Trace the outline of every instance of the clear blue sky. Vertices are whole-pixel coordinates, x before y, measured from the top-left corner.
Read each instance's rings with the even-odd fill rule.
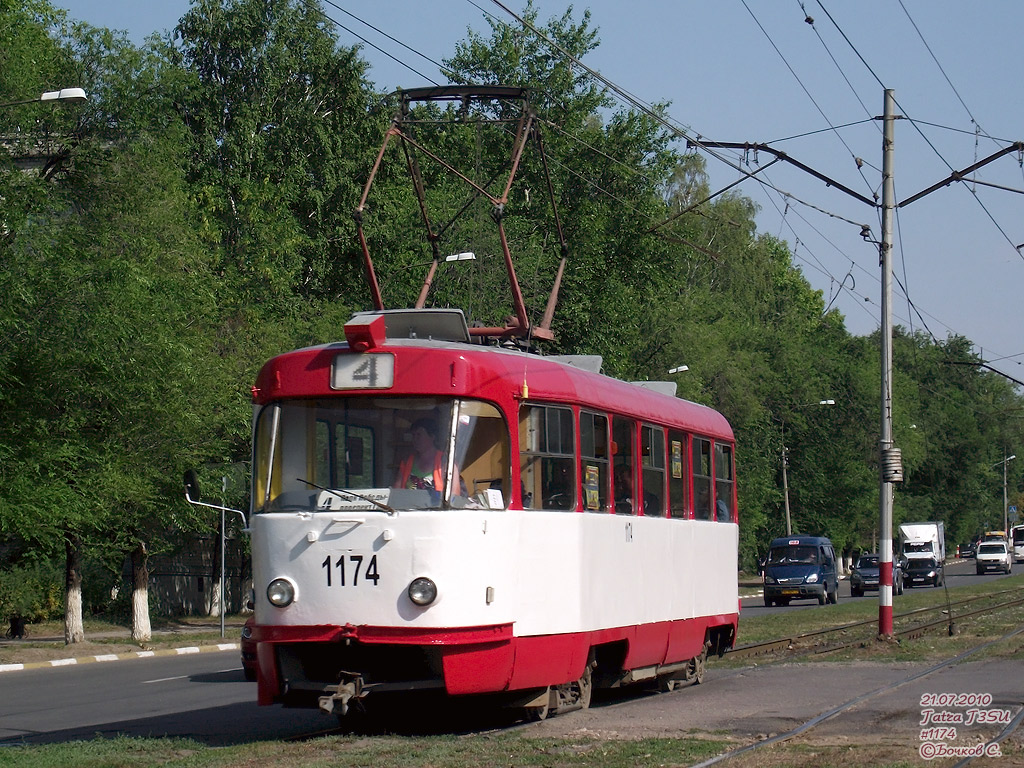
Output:
[[[881,193],[882,145],[880,123],[868,119],[882,114],[884,88],[894,89],[899,113],[909,118],[896,122],[895,159],[896,199],[901,201],[1015,141],[1024,141],[1024,108],[1020,80],[1024,64],[1019,42],[1024,23],[1024,3],[1011,0],[967,3],[962,0],[701,0],[595,0],[574,5],[577,20],[588,6],[602,43],[584,62],[644,102],[671,102],[670,115],[691,134],[712,140],[765,142],[859,193]],[[984,358],[1012,377],[1024,380],[1024,338],[1020,332],[1024,258],[1015,246],[1024,244],[1024,171],[1012,153],[978,171],[977,180],[1017,190],[955,183],[901,209],[896,220],[894,307],[895,323],[929,331],[941,340],[952,332],[970,338]],[[787,164],[778,164],[763,174],[780,193],[748,180],[739,189],[760,204],[759,229],[786,239],[807,279],[844,313],[851,333],[867,334],[879,326],[881,289],[877,247],[861,239],[859,223],[869,224],[876,239],[881,235],[877,211]],[[361,43],[354,32],[394,57],[363,43],[372,78],[382,90],[444,82],[431,62],[450,57],[469,27],[489,35],[484,12],[513,25],[515,20],[491,0],[376,0],[372,4],[336,0],[323,6],[329,17],[348,28],[337,31],[342,44]],[[188,0],[141,3],[136,0],[54,0],[75,19],[126,31],[138,43],[149,33],[170,30],[189,6]],[[707,154],[713,189],[724,187],[740,175],[734,167]],[[570,7],[554,0],[537,0],[541,22]],[[402,47],[350,16],[339,7],[402,42]],[[741,156],[722,152],[735,165]],[[523,5],[504,3],[517,14]]]

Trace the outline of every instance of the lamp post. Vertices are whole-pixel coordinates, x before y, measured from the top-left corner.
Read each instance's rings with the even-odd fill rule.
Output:
[[[675,374],[688,371],[689,367],[686,365],[680,365],[675,367],[668,369],[668,374]]]
[[[1007,463],[1016,458],[1015,455],[1006,456],[1004,450],[1004,459],[993,466],[1002,465],[1003,471],[1003,533],[1008,535],[1009,530],[1008,519],[1007,479]]]
[[[429,264],[430,268],[425,279],[415,306],[416,310],[424,307],[425,303],[438,267],[439,261],[435,258],[434,260],[425,264],[411,265],[414,266],[421,266]],[[476,260],[476,255],[472,252],[463,252],[450,255],[444,258],[445,263]]]
[[[788,537],[792,535],[791,515],[787,469],[788,465],[788,449],[785,445],[785,437],[784,432],[785,424],[783,420],[782,427],[783,444],[781,461],[784,496],[784,503],[786,523],[786,533]],[[833,399],[820,400],[816,403],[811,403],[794,406],[794,409],[799,408],[815,406],[834,405],[836,401]]]
[[[39,97],[0,104],[0,108],[37,103],[56,103],[60,102],[69,103],[81,103],[89,100],[84,89],[77,87],[74,88],[66,88],[55,91],[50,91],[42,93]]]

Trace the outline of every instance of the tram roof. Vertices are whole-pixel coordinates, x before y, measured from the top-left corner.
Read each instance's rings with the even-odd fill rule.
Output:
[[[338,342],[287,352],[265,363],[254,388],[254,402],[264,403],[281,398],[348,396],[374,394],[400,396],[449,396],[472,397],[502,403],[507,407],[515,400],[558,403],[628,415],[645,420],[692,430],[713,437],[732,439],[734,433],[724,416],[712,408],[664,393],[656,382],[627,382],[599,373],[599,356],[543,356],[514,349],[453,341],[418,338],[381,338],[369,349],[357,351],[350,342]],[[337,390],[331,388],[331,368],[338,355],[388,353],[395,355],[395,375],[393,385],[384,390]]]

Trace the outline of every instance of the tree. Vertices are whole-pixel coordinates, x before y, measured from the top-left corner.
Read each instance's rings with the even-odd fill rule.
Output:
[[[193,526],[183,502],[170,506],[165,501],[190,459],[186,446],[202,446],[199,415],[211,391],[196,374],[210,367],[213,325],[206,321],[211,294],[204,294],[205,266],[188,221],[193,216],[179,164],[182,134],[160,100],[128,93],[127,83],[155,82],[156,59],[109,32],[81,25],[54,31],[77,79],[94,98],[75,129],[75,153],[63,153],[61,166],[47,170],[47,182],[32,189],[39,196],[25,205],[6,239],[5,312],[11,333],[0,345],[8,374],[1,393],[7,407],[0,417],[8,443],[4,470],[10,479],[0,526],[45,552],[63,543],[66,559],[66,640],[81,641],[81,563],[84,550],[98,546],[134,552],[159,548],[168,528]],[[140,642],[149,636],[148,614],[137,607],[133,633]]]
[[[346,288],[356,269],[351,213],[358,199],[357,180],[364,171],[368,142],[382,133],[382,118],[372,113],[373,95],[365,80],[366,63],[359,58],[357,49],[339,46],[330,22],[315,4],[290,0],[198,0],[183,17],[175,31],[176,47],[167,51],[172,62],[185,74],[175,100],[190,134],[189,175],[203,215],[201,230],[205,241],[216,250],[221,281],[220,301],[242,317],[258,302],[262,314],[294,317],[296,300],[334,298]]]

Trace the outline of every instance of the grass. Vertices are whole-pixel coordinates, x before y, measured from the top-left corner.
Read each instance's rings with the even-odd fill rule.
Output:
[[[500,765],[509,768],[619,768],[623,766],[686,766],[720,753],[726,744],[699,740],[651,739],[640,741],[603,741],[590,738],[569,739],[530,739],[507,733],[469,738],[454,736],[419,738],[387,736],[374,737],[330,736],[298,743],[264,742],[214,749],[192,741],[176,739],[98,739],[85,743],[9,749],[0,752],[0,765],[11,768],[134,768],[140,764],[160,768],[308,768],[348,766],[373,766],[377,768],[475,768]]]
[[[582,730],[564,738],[531,738],[529,729],[512,731],[422,736],[368,735],[328,735],[298,742],[264,741],[218,748],[183,739],[94,739],[89,742],[0,749],[1,768],[129,768],[140,764],[170,768],[289,768],[308,767],[441,768],[475,768],[479,766],[506,766],[510,768],[625,768],[635,766],[689,766],[737,746],[726,734],[680,734],[680,738],[609,738]],[[863,645],[843,651],[804,658],[832,661],[927,662],[949,658],[978,643],[999,637],[1024,624],[1024,608],[1018,607],[992,615],[959,620],[959,634],[939,632],[900,642],[875,642],[872,626],[859,629],[866,637]],[[795,740],[729,759],[731,768],[908,768],[922,763],[910,738],[905,747],[852,743],[840,746]],[[791,636],[838,624],[877,620],[877,602],[843,601],[822,611],[778,611],[740,621],[742,644]],[[163,622],[153,642],[177,645],[220,641],[218,620],[197,619]],[[894,599],[894,615],[932,605],[945,591],[921,588]],[[949,590],[950,600],[1024,585],[1024,575],[989,584],[980,584]],[[1024,635],[997,644],[984,653],[987,657],[1019,657],[1024,650]],[[123,626],[89,622],[86,633],[125,632]],[[1008,744],[1003,764],[1009,765],[1022,758],[1020,748]],[[229,619],[228,639],[237,639],[243,618]],[[710,661],[712,665],[730,665],[728,656]],[[33,634],[41,634],[43,628],[32,627]]]

